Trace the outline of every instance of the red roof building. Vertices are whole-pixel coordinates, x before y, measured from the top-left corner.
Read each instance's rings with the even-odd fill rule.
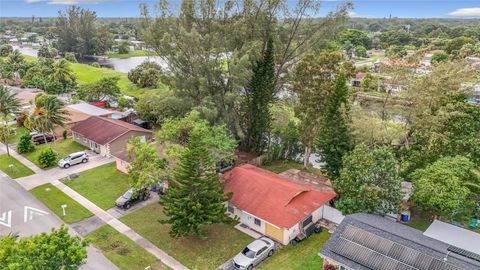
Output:
[[[311,219],[312,223],[318,221],[322,216],[322,207],[327,204],[336,196],[336,192],[317,189],[311,185],[301,183],[292,179],[286,178],[274,173],[249,164],[247,164],[236,168],[224,174],[223,178],[225,182],[224,193],[233,193],[232,197],[230,201],[228,211],[232,214],[239,217],[241,222],[258,232],[265,234],[285,244],[289,243],[291,239],[295,238],[303,229],[301,224],[305,220]]]

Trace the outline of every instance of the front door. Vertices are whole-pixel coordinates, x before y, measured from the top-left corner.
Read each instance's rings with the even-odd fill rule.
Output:
[[[97,143],[93,141],[90,141],[90,149],[95,152],[98,153],[99,153],[99,148]]]

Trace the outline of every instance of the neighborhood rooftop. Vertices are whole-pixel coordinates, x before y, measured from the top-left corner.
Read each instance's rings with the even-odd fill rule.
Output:
[[[152,132],[143,128],[124,122],[124,121],[112,119],[104,117],[92,116],[85,120],[80,122],[73,127],[72,131],[80,134],[90,140],[94,141],[99,144],[105,144],[110,142],[114,140],[120,136],[130,131]]]
[[[428,270],[432,269],[439,270],[469,270],[480,269],[480,262],[449,251],[450,245],[424,235],[420,231],[380,216],[369,214],[355,214],[346,216],[319,254],[327,260],[339,263],[349,268],[359,270]]]
[[[96,106],[83,102],[79,103],[66,106],[69,107],[86,114],[94,116],[103,116],[111,114],[111,112],[105,109],[100,108]]]
[[[253,215],[269,222],[279,227],[285,228],[289,228],[298,223],[318,208],[327,203],[336,196],[336,192],[323,192],[305,184],[300,184],[296,182],[283,178],[276,174],[248,164],[236,168],[224,174],[223,178],[226,182],[224,192],[233,192],[231,203],[237,207]]]

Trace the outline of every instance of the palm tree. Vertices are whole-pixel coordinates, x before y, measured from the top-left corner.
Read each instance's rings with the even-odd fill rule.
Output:
[[[14,50],[13,52],[9,54],[4,63],[5,63],[6,69],[10,72],[10,76],[13,77],[18,78],[22,76],[22,70],[24,66],[25,61],[23,56],[18,50]]]
[[[62,83],[64,85],[69,85],[75,82],[75,76],[69,65],[68,61],[64,59],[61,59],[54,62],[52,68],[53,70],[51,76],[50,74],[50,79],[53,81],[58,81]]]
[[[47,133],[54,134],[54,127],[57,125],[64,127],[68,119],[69,112],[64,109],[64,103],[55,96],[53,95],[41,94],[36,96],[34,102],[35,108],[32,114],[27,120],[27,125],[28,125],[44,135],[44,139],[47,144],[47,142],[45,134]]]
[[[7,87],[0,85],[0,116],[4,122],[2,126],[3,143],[6,145],[7,153],[10,156],[9,149],[7,139],[7,125],[8,119],[10,114],[18,112],[20,107],[20,101],[16,97],[16,93],[11,93]]]

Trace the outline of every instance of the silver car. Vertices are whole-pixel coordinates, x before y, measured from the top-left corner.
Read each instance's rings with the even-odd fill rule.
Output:
[[[73,153],[62,159],[58,161],[58,166],[64,168],[68,168],[73,165],[81,163],[85,163],[87,162],[89,158],[86,152],[82,151],[80,152]]]
[[[274,253],[275,249],[275,245],[274,241],[266,237],[261,237],[251,243],[246,247],[238,254],[234,257],[233,261],[233,265],[235,269],[244,269],[251,270],[255,266],[256,266],[268,257],[269,257]]]

